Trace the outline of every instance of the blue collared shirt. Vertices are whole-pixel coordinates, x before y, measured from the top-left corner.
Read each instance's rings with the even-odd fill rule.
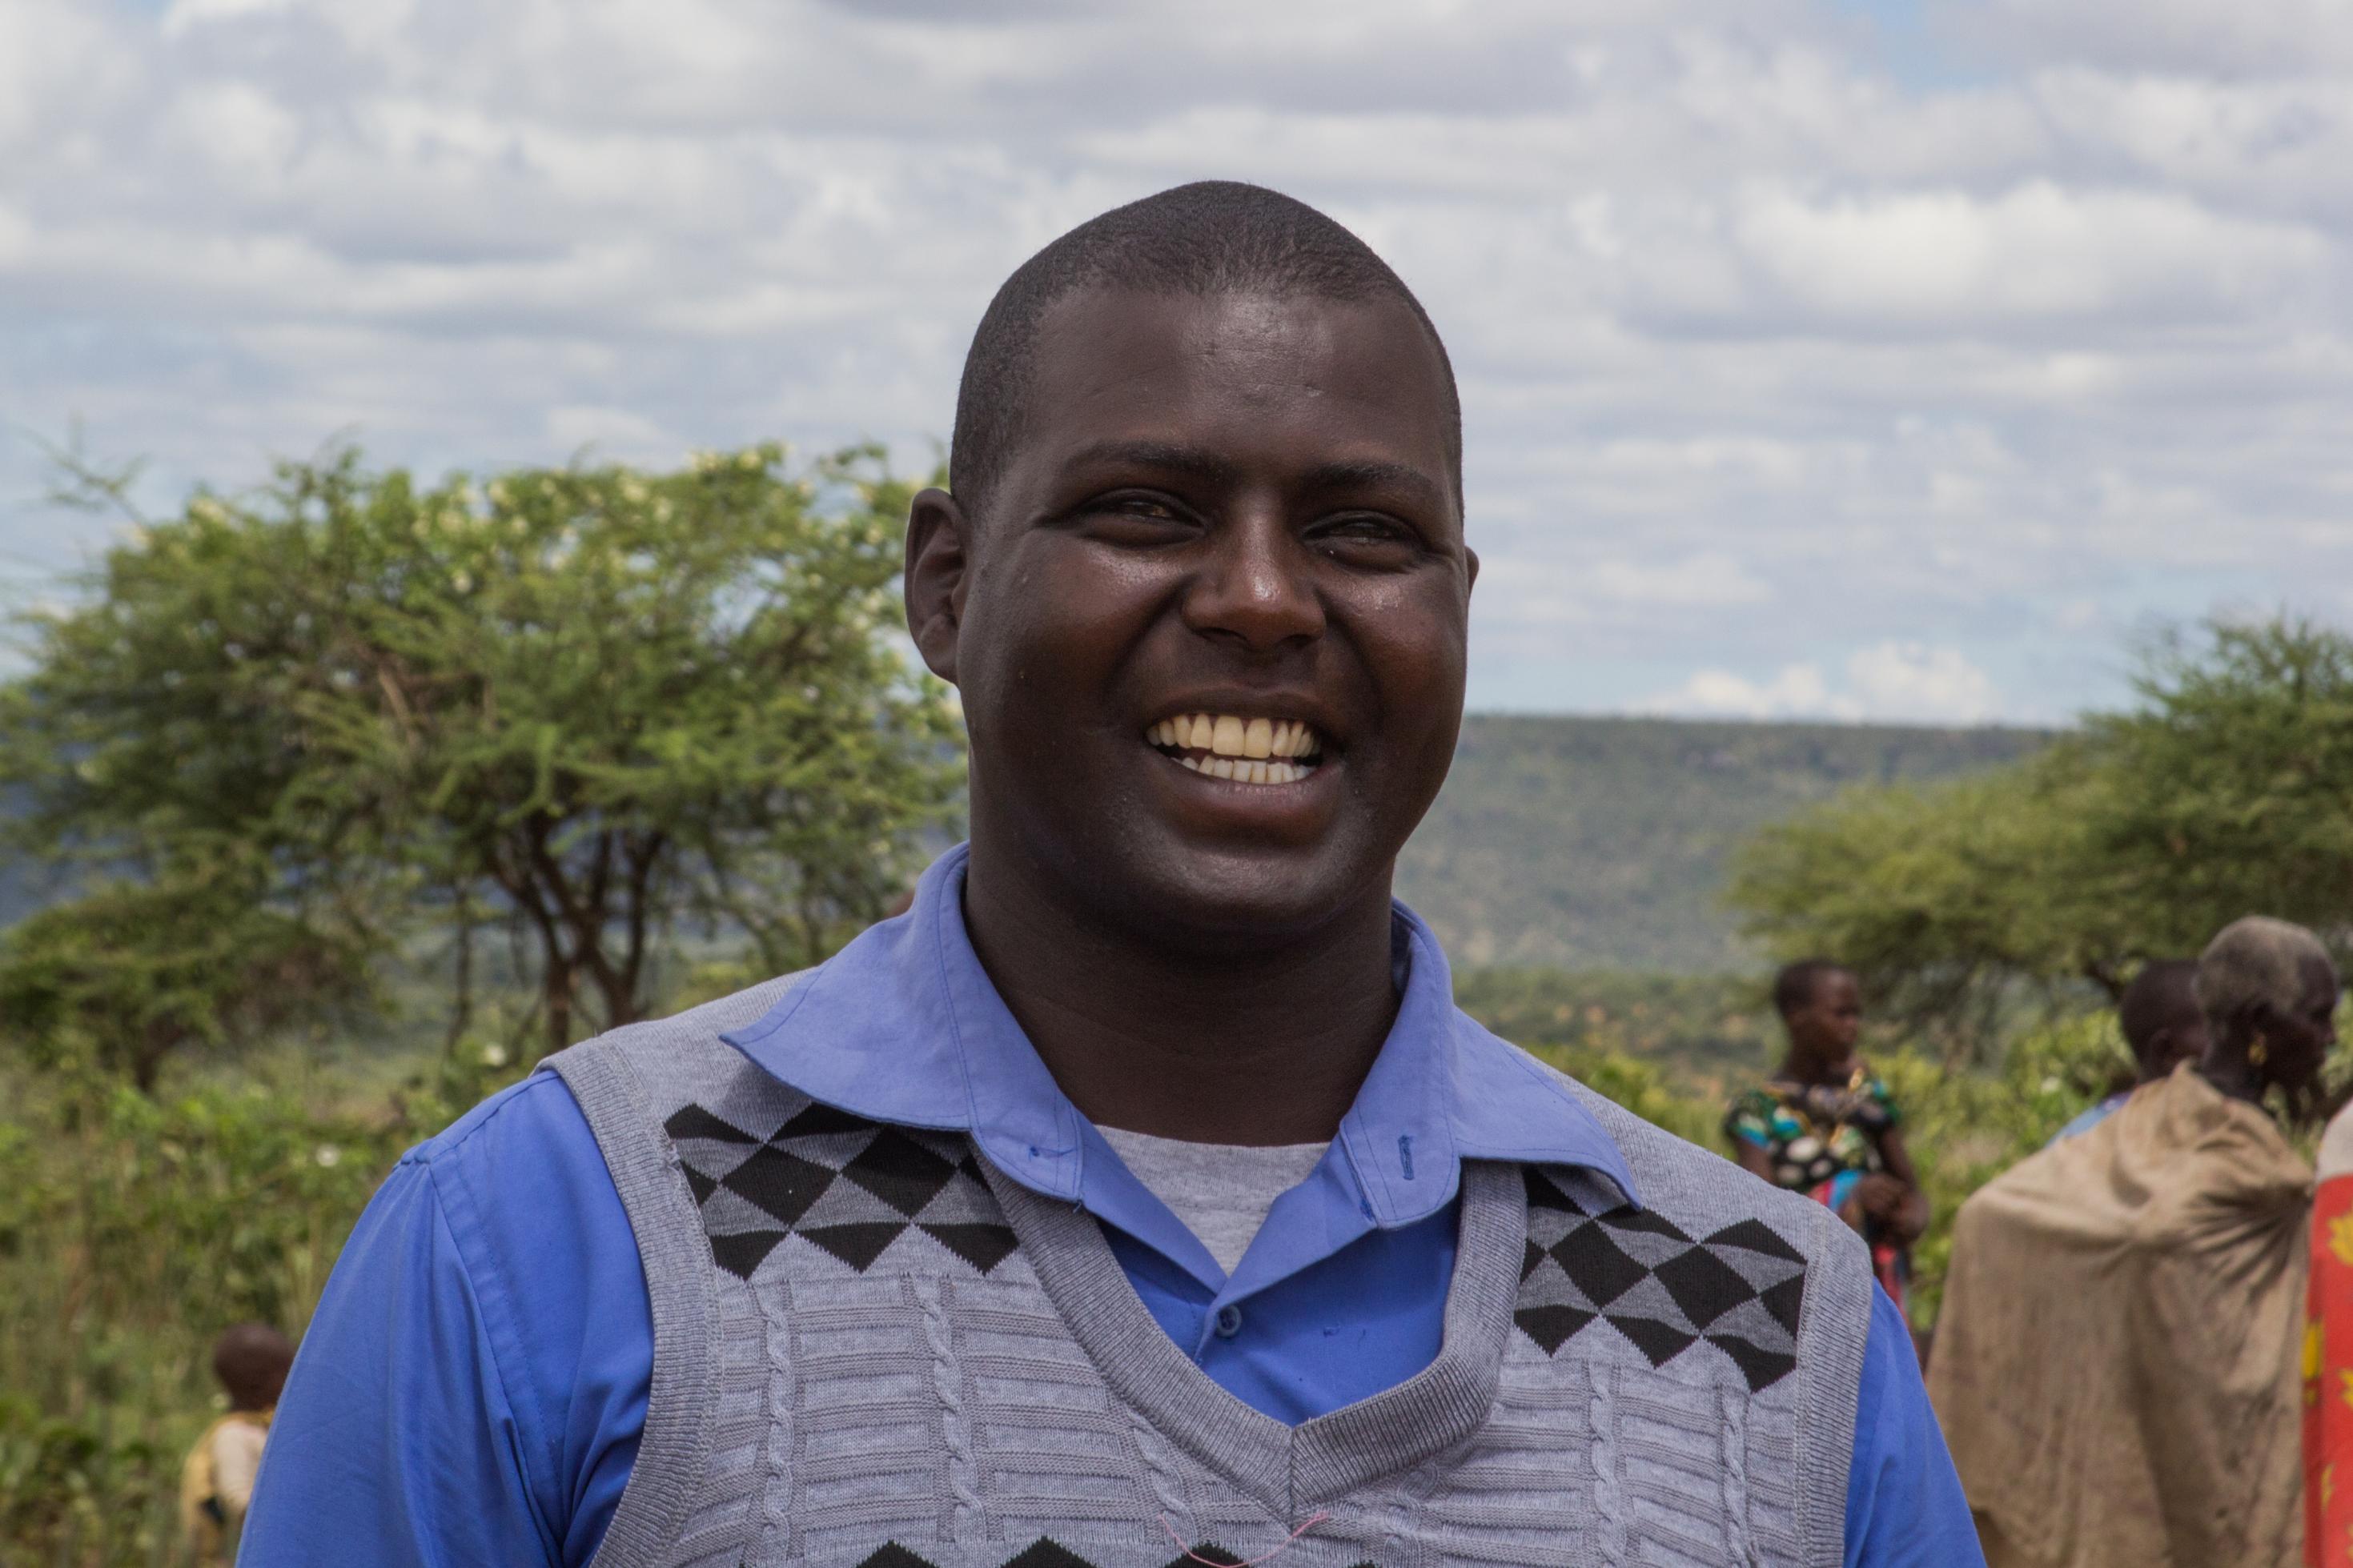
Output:
[[[2052,1135],[2046,1145],[2048,1147],[2085,1133],[2119,1110],[2130,1097],[2131,1091],[2126,1090],[2109,1096],[2079,1113]]]
[[[860,937],[732,1042],[753,1061],[810,1097],[881,1121],[966,1132],[1007,1176],[1094,1215],[1151,1314],[1217,1383],[1260,1411],[1294,1425],[1394,1386],[1436,1358],[1453,1257],[1461,1162],[1468,1158],[1582,1165],[1641,1201],[1620,1152],[1595,1119],[1522,1056],[1453,1007],[1446,961],[1426,927],[1400,906],[1396,920],[1400,1001],[1395,1024],[1331,1147],[1307,1181],[1281,1198],[1229,1278],[1059,1089],[981,968],[962,924],[962,849],[927,871],[912,910]],[[628,1479],[645,1415],[652,1343],[645,1286],[632,1234],[594,1140],[562,1081],[544,1072],[495,1097],[402,1161],[363,1217],[322,1296],[279,1411],[246,1537],[244,1563],[392,1564],[467,1562],[586,1563]],[[1974,1532],[1898,1314],[1880,1298],[1867,1342],[1847,1512],[1850,1563],[1978,1563]]]

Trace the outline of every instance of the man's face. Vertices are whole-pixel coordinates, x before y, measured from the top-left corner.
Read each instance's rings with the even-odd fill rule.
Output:
[[[973,830],[1104,918],[1175,941],[1232,942],[1313,929],[1358,897],[1385,896],[1395,856],[1442,784],[1455,745],[1463,690],[1468,598],[1473,574],[1445,446],[1444,371],[1429,336],[1405,305],[1250,294],[1191,297],[1091,291],[1064,299],[1040,330],[1022,432],[981,517],[962,519],[966,555],[948,615],[927,621],[923,565],[910,564],[911,622],[933,668],[959,684],[972,744]],[[911,560],[924,550],[925,502],[919,500]]]

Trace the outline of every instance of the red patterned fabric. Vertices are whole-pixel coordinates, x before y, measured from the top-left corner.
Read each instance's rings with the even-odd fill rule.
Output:
[[[2311,1229],[2312,1256],[2304,1355],[2304,1424],[2306,1478],[2306,1562],[2314,1568],[2353,1568],[2353,1173],[2324,1178],[2317,1188]]]

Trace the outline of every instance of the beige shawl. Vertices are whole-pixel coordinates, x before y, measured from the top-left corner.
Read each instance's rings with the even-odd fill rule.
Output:
[[[2189,1067],[2143,1089],[2092,1131],[2031,1156],[1973,1195],[1960,1211],[1928,1385],[1993,1567],[2071,1568],[2298,1564],[2301,1561],[2300,1359],[2312,1172],[2260,1109],[2223,1097]]]

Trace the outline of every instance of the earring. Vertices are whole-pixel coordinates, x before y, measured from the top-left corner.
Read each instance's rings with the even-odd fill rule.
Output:
[[[2247,1049],[2247,1059],[2251,1067],[2261,1068],[2266,1064],[2268,1058],[2268,1044],[2266,1037],[2259,1033],[2254,1037]]]

